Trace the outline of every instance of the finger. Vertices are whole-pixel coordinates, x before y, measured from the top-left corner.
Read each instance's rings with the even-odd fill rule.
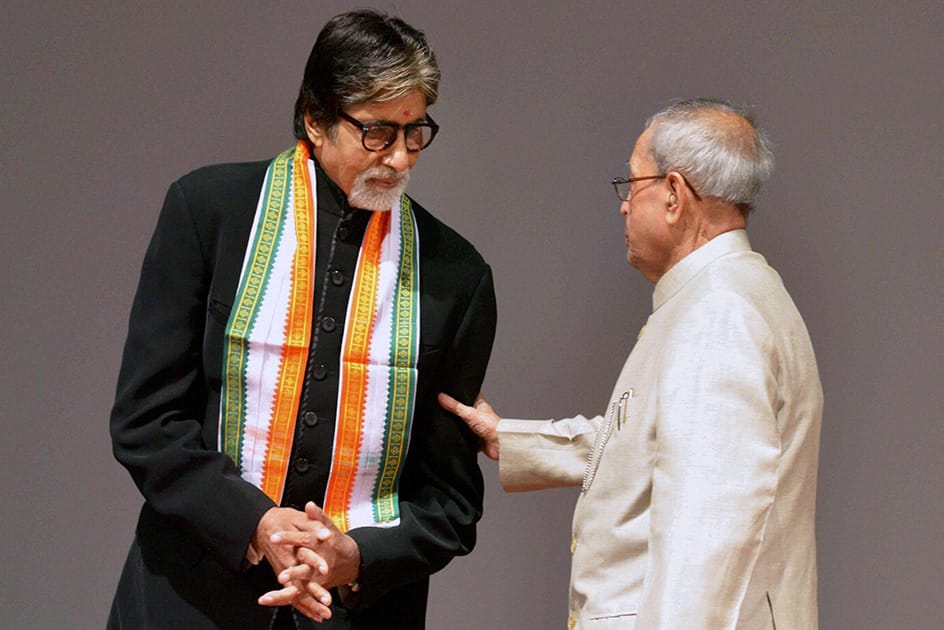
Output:
[[[498,440],[490,440],[480,439],[480,449],[485,455],[491,459],[496,460],[500,459],[500,446]]]
[[[446,410],[463,418],[463,412],[466,410],[471,411],[471,409],[461,403],[457,400],[445,393],[439,393],[437,397],[440,405]]]
[[[480,450],[490,458],[496,460],[500,457],[496,430],[499,419],[490,406],[479,394],[476,400],[476,408],[470,407],[443,393],[439,393],[438,398],[443,408],[455,414],[466,423],[471,430],[480,438]]]
[[[278,532],[272,535],[270,541],[274,544],[280,545],[284,547],[307,547],[312,548],[316,547],[324,540],[330,538],[331,532],[323,527],[319,527],[318,531],[313,532],[309,531],[292,531]],[[291,561],[287,564],[294,564]]]
[[[285,569],[296,565],[295,548],[289,544],[281,545],[283,544],[271,545],[265,551],[265,555],[271,566],[274,572],[278,573]]]
[[[497,422],[498,418],[491,406],[484,398],[477,398],[473,406],[466,405],[453,399],[455,409],[454,413],[466,422],[475,432],[486,431],[490,429],[491,425]]]
[[[326,575],[328,572],[328,565],[324,558],[307,547],[304,547],[299,549],[296,555],[297,559],[310,569],[313,571],[317,571],[322,575]]]
[[[329,607],[318,602],[310,596],[306,595],[298,598],[292,605],[295,609],[311,619],[319,623],[327,619],[330,619],[332,615]]]
[[[301,591],[294,583],[288,585],[283,588],[265,593],[257,600],[260,605],[269,606],[277,606],[290,605],[300,595]]]
[[[337,527],[329,515],[326,513],[311,500],[305,505],[305,512],[307,517],[312,520],[320,521],[326,529],[316,532],[320,540],[326,540],[331,534],[331,530],[339,531]]]
[[[329,591],[319,584],[315,582],[308,582],[306,585],[307,592],[318,602],[326,606],[330,606],[332,599]]]
[[[315,569],[307,564],[299,564],[295,566],[287,568],[278,574],[278,579],[279,583],[286,585],[290,583],[303,583],[309,581],[314,574]]]
[[[316,621],[320,622],[331,617],[331,612],[329,606],[320,602],[307,593],[302,593],[290,604],[297,610],[306,616]]]
[[[470,429],[481,437],[487,428],[487,424],[476,414],[480,413],[475,409],[464,404],[452,398],[445,394],[439,394],[440,404],[448,411],[456,415],[468,425]]]
[[[258,600],[258,604],[268,606],[277,606],[292,605],[306,612],[308,616],[317,615],[321,616],[330,615],[331,594],[326,589],[315,583],[309,583],[302,587],[295,581],[281,589],[270,591],[262,595]]]

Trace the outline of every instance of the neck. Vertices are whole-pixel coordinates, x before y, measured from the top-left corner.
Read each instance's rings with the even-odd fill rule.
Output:
[[[706,199],[691,216],[693,220],[687,231],[692,235],[690,241],[692,245],[690,252],[720,235],[724,233],[739,229],[745,229],[747,225],[746,215],[735,205],[715,199]]]
[[[663,274],[684,258],[713,239],[727,232],[739,229],[745,229],[747,224],[746,216],[734,205],[722,202],[711,203],[708,199],[696,211],[687,215],[687,219],[681,226],[673,250],[670,264],[666,266]]]

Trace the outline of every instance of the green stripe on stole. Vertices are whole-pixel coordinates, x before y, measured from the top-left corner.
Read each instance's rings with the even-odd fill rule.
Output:
[[[238,470],[242,471],[242,447],[247,403],[245,382],[248,357],[248,338],[256,323],[260,304],[269,283],[273,260],[285,226],[285,212],[292,174],[295,150],[293,146],[277,156],[271,163],[266,175],[262,213],[251,249],[252,262],[244,267],[231,314],[225,331],[221,408],[220,450],[232,458]]]

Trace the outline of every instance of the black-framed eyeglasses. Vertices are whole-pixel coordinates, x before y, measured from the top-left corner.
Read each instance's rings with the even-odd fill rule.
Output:
[[[439,130],[439,126],[427,113],[425,121],[402,125],[386,122],[379,122],[363,123],[343,111],[338,112],[339,117],[359,128],[362,132],[362,145],[366,150],[375,152],[385,150],[395,143],[400,129],[404,129],[404,135],[407,152],[417,152],[429,146]]]
[[[621,201],[630,201],[632,194],[632,184],[637,181],[660,179],[668,176],[665,174],[631,177],[617,177],[612,179],[611,182],[615,190],[617,195]]]

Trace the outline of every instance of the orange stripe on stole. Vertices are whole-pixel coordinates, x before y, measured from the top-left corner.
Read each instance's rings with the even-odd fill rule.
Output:
[[[335,450],[325,500],[325,511],[341,531],[348,531],[349,525],[347,517],[359,458],[361,426],[367,390],[367,369],[369,346],[375,320],[381,250],[390,222],[390,212],[374,212],[368,224],[353,287],[346,342],[342,352],[342,374],[336,431]]]

